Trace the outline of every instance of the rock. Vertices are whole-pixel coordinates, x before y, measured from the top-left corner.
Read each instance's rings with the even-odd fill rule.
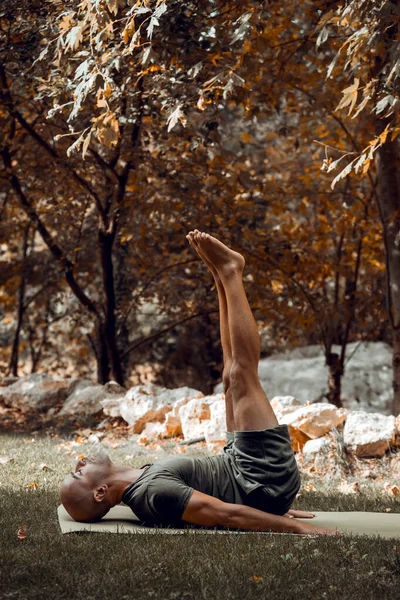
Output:
[[[120,401],[118,409],[120,415],[129,425],[133,426],[134,433],[141,433],[145,427],[147,422],[158,422],[163,423],[166,418],[166,414],[171,411],[175,402],[191,398],[202,395],[200,391],[185,387],[170,390],[151,384],[143,386],[136,386],[130,389]],[[105,414],[109,414],[111,410],[116,417],[117,408],[115,404],[111,406],[104,403],[103,404]]]
[[[286,414],[279,420],[280,424],[289,424],[300,431],[311,439],[315,439],[321,437],[334,427],[337,427],[345,421],[347,414],[346,409],[337,409],[334,405],[327,403],[316,403],[300,407],[296,410]]]
[[[355,342],[348,345],[346,349],[347,362],[345,368],[345,373],[342,379],[342,399],[343,407],[353,410],[363,409],[367,412],[379,412],[389,415],[391,411],[392,387],[392,347],[382,342]],[[328,392],[328,378],[329,370],[325,363],[325,357],[319,346],[307,346],[282,354],[276,354],[261,360],[259,364],[259,375],[262,386],[269,398],[280,395],[294,395],[303,404],[308,401],[319,402]],[[214,389],[217,393],[222,390],[222,383]],[[332,352],[340,352],[339,346],[333,346]]]
[[[182,425],[182,430],[185,440],[194,439],[205,435],[205,428],[206,422],[210,420],[211,416],[210,404],[214,401],[215,396],[207,396],[209,397],[195,398],[191,399],[189,402],[179,408],[179,414]]]
[[[103,408],[101,401],[110,400],[114,402],[118,402],[118,397],[107,391],[107,387],[99,384],[93,385],[94,384],[86,385],[86,382],[82,382],[82,385],[76,386],[72,394],[67,399],[58,415],[61,417],[86,417],[94,415],[100,412]]]
[[[226,407],[223,393],[212,397],[216,399],[210,404],[210,420],[205,422],[204,433],[208,449],[214,452],[221,452],[226,444]]]
[[[0,398],[6,406],[20,409],[23,412],[33,411],[44,412],[61,402],[67,397],[71,386],[76,384],[76,380],[67,379],[63,379],[59,377],[50,378],[47,374],[32,374],[32,375],[21,377],[17,381],[6,387],[0,387]]]
[[[288,414],[296,410],[300,406],[303,404],[293,396],[275,396],[270,402],[271,405],[278,419],[282,418],[286,414]]]
[[[312,439],[305,443],[302,450],[305,457],[308,458],[313,457],[319,453],[324,451],[325,449],[330,448],[332,441],[327,437],[320,437],[322,438]]]
[[[104,385],[104,389],[106,393],[115,394],[121,395],[126,393],[126,389],[114,381],[109,381]]]
[[[8,376],[1,379],[0,380],[0,387],[7,387],[17,382],[19,378],[17,377],[12,376]]]
[[[359,457],[383,457],[391,445],[395,445],[395,438],[396,434],[395,419],[392,415],[388,416],[377,413],[368,413],[365,411],[354,411],[348,415],[343,432],[344,443]]]

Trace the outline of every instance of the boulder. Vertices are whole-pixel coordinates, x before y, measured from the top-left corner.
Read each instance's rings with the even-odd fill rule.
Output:
[[[107,392],[107,387],[100,384],[93,385],[93,382],[82,381],[76,387],[71,395],[70,394],[57,416],[64,417],[87,417],[99,413],[103,408],[101,401],[108,400],[117,401],[118,396],[111,392]]]
[[[377,413],[368,413],[365,411],[354,411],[348,415],[344,428],[343,433],[344,444],[348,447],[359,457],[383,457],[391,445],[395,445],[396,429],[394,416],[388,416]]]
[[[277,417],[278,421],[285,415],[297,410],[299,406],[302,406],[302,403],[293,396],[275,396],[270,402],[271,405]]]
[[[191,399],[189,402],[179,408],[179,414],[182,425],[182,430],[185,440],[194,439],[205,435],[205,426],[211,417],[211,411],[210,406],[213,402],[216,396],[207,396],[209,397],[195,398]]]
[[[65,400],[73,386],[77,385],[77,380],[57,377],[50,378],[47,374],[39,374],[35,373],[27,376],[21,377],[15,382],[6,387],[0,387],[0,399],[7,406],[20,409],[23,412],[35,411],[40,412],[45,412],[57,404]]]
[[[355,342],[347,345],[346,351],[347,361],[345,367],[345,373],[342,379],[342,399],[343,407],[353,410],[363,409],[367,412],[380,412],[387,415],[391,414],[392,384],[392,349],[389,345],[382,342]],[[315,345],[300,348],[284,353],[273,355],[260,361],[258,372],[262,386],[269,398],[280,395],[294,395],[303,404],[308,401],[318,402],[328,394],[328,380],[329,370],[325,363],[325,357],[320,347]],[[332,352],[340,352],[340,347],[333,345]],[[215,388],[215,392],[222,392],[222,383]]]
[[[347,410],[342,408],[338,409],[333,405],[329,403],[317,403],[303,406],[296,410],[286,414],[279,420],[279,424],[287,424],[299,430],[311,439],[315,439],[321,437],[334,427],[338,427],[346,420]]]
[[[311,439],[304,444],[302,451],[306,459],[315,457],[317,455],[321,452],[321,453],[330,448],[332,443],[331,439],[325,436],[320,438],[315,439]]]
[[[214,452],[221,452],[226,444],[226,411],[224,395],[220,394],[212,397],[216,399],[210,404],[210,419],[206,421],[204,427],[204,434],[208,449]]]
[[[129,425],[133,426],[134,433],[141,433],[144,429],[147,422],[156,422],[163,423],[166,418],[166,414],[171,411],[175,402],[192,398],[203,394],[200,391],[185,387],[170,390],[149,383],[148,385],[136,386],[128,390],[126,394],[116,402],[112,403],[103,402],[104,413],[114,416],[121,416]]]

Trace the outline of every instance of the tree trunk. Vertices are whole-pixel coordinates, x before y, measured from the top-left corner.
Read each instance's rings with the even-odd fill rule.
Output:
[[[343,407],[342,406],[341,397],[341,379],[343,374],[343,370],[340,358],[337,353],[330,353],[326,355],[326,362],[329,368],[328,387],[329,387],[328,398],[329,402],[339,408]]]
[[[393,349],[393,391],[392,414],[396,416],[400,413],[400,197],[398,167],[398,141],[389,139],[377,151],[377,173],[378,177],[377,188],[377,200],[382,224],[386,258],[387,296],[387,306],[392,329]],[[389,123],[390,119],[378,119],[376,125],[376,132],[379,136]]]
[[[104,333],[110,364],[112,377],[118,383],[123,386],[124,382],[120,355],[117,343],[116,327],[115,306],[114,272],[112,258],[112,250],[114,238],[114,234],[109,234],[100,229],[98,234],[101,256],[102,271],[105,301],[105,320]]]
[[[17,322],[8,370],[9,373],[16,377],[18,376],[19,342],[25,310],[26,267],[26,262],[28,250],[29,242],[30,223],[25,227],[22,252],[21,275],[18,293]]]
[[[110,377],[110,368],[109,361],[108,350],[105,331],[105,327],[103,323],[96,324],[96,337],[95,352],[97,367],[97,382],[103,385],[109,381]]]

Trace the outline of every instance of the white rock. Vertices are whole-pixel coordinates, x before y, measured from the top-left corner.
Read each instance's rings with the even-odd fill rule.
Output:
[[[293,396],[275,396],[270,402],[271,405],[278,419],[282,418],[286,414],[288,414],[298,409],[298,407],[303,404]]]
[[[211,417],[211,413],[210,406],[214,400],[215,396],[207,396],[209,397],[195,398],[179,408],[179,414],[182,425],[182,430],[185,440],[194,439],[205,435],[205,426]]]
[[[19,378],[16,382],[6,387],[0,387],[0,398],[6,406],[17,408],[24,412],[32,410],[41,412],[46,411],[65,399],[69,393],[72,386],[77,385],[77,380],[73,379],[65,379],[58,377],[54,377],[50,378],[47,374],[33,374],[31,375]]]
[[[170,390],[150,384],[143,386],[136,386],[130,389],[122,399],[119,404],[119,412],[121,417],[130,425],[134,427],[134,433],[141,433],[147,422],[155,421],[161,423],[165,421],[166,414],[172,410],[175,402],[202,395],[200,391],[185,387]],[[114,404],[111,410],[104,404],[105,414],[109,410],[118,411]]]
[[[212,452],[221,451],[226,444],[226,407],[223,393],[213,397],[217,398],[210,405],[210,420],[205,422],[204,433],[208,449]]]
[[[323,451],[331,446],[331,440],[327,437],[320,437],[322,438],[312,439],[305,443],[302,450],[303,454],[307,457],[313,456]]]
[[[94,385],[92,384],[88,386],[77,386],[75,390],[67,399],[58,415],[62,417],[84,417],[96,414],[102,410],[103,408],[101,401],[108,399],[116,400],[115,396],[107,392],[107,387],[99,384]]]
[[[368,413],[364,411],[354,411],[348,415],[343,432],[344,443],[359,457],[382,457],[389,448],[394,442],[396,432],[395,421],[395,417],[391,415],[388,416],[377,413]]]
[[[343,423],[346,418],[347,413],[346,409],[337,409],[334,405],[327,403],[314,403],[300,408],[283,416],[279,421],[280,424],[289,424],[293,430],[298,430],[310,438],[315,439],[321,437],[333,428],[338,426]]]
[[[349,359],[345,367],[345,373],[342,379],[342,399],[343,407],[353,410],[363,409],[368,412],[379,412],[390,415],[391,411],[392,385],[392,347],[382,342],[356,342],[347,345],[346,355]],[[282,354],[277,354],[261,360],[259,366],[259,375],[262,386],[269,398],[280,395],[294,395],[302,403],[309,401],[315,402],[321,400],[328,392],[328,378],[329,370],[325,363],[325,358],[320,346],[307,346]],[[222,383],[214,389],[217,393],[222,390]],[[339,346],[333,346],[332,352],[340,352]]]

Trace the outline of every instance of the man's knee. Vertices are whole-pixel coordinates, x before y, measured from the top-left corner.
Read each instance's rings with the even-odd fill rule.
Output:
[[[245,394],[250,384],[258,380],[257,366],[255,366],[252,362],[242,361],[238,361],[234,359],[231,364],[229,374],[229,380],[231,389],[239,396]]]
[[[230,369],[231,367],[230,362],[229,364],[225,364],[224,367],[222,375],[222,379],[224,392],[226,394],[230,387]]]

